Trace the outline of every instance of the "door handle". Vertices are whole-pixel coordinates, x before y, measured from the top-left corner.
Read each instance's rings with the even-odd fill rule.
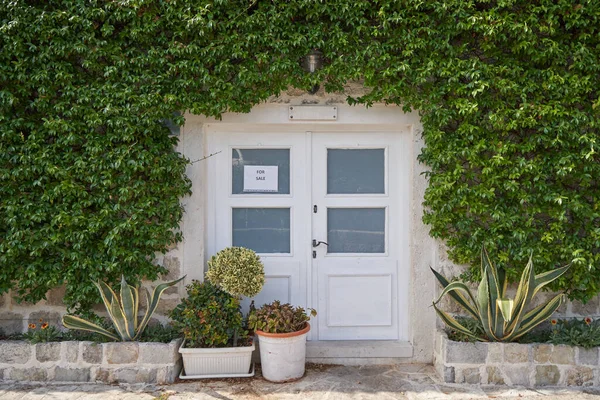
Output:
[[[327,245],[325,246],[329,246],[329,244],[323,241],[318,241],[314,239],[312,241],[312,247],[317,247],[322,244]]]

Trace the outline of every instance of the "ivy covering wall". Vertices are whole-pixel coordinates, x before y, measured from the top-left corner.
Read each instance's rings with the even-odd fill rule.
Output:
[[[596,0],[500,1],[322,1],[66,0],[29,1],[13,0],[0,2],[0,292],[14,288],[21,298],[32,302],[43,298],[49,288],[67,282],[66,304],[84,311],[96,300],[91,279],[103,278],[115,283],[122,272],[132,281],[147,275],[151,280],[164,270],[153,264],[153,256],[181,238],[176,230],[183,214],[178,200],[189,192],[190,184],[184,174],[187,161],[172,149],[176,141],[161,122],[181,110],[215,117],[226,111],[242,112],[291,86],[306,89],[322,83],[327,91],[340,91],[347,81],[360,80],[373,90],[366,96],[347,100],[368,105],[380,101],[420,110],[426,146],[419,159],[429,166],[430,185],[425,195],[426,217],[433,236],[447,240],[453,261],[472,264],[475,276],[482,242],[514,279],[532,251],[538,272],[573,261],[569,275],[555,284],[554,289],[569,290],[571,297],[586,300],[600,290],[600,207],[598,146],[600,113],[600,2]],[[312,76],[301,70],[300,59],[315,47],[326,56],[326,66]]]

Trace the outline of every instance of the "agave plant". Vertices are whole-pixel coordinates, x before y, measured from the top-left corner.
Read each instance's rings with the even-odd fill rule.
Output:
[[[490,260],[484,247],[481,257],[481,274],[482,278],[478,288],[477,297],[473,296],[468,286],[462,282],[451,282],[436,271],[432,269],[433,273],[444,288],[439,297],[433,304],[437,314],[448,327],[479,341],[489,341],[508,342],[516,340],[550,317],[565,300],[565,294],[559,294],[546,303],[537,306],[530,311],[526,312],[532,298],[545,286],[565,273],[571,265],[535,275],[531,256],[522,274],[514,300],[506,298],[507,282],[504,271],[495,267]],[[477,335],[462,325],[449,314],[441,310],[436,305],[446,293],[482,325],[485,335]]]
[[[146,327],[150,319],[157,307],[161,296],[165,290],[181,281],[184,277],[177,280],[161,284],[156,286],[151,296],[146,288],[144,288],[146,294],[147,310],[142,320],[138,324],[139,294],[138,289],[128,284],[122,275],[120,293],[120,297],[105,283],[101,281],[94,283],[99,291],[109,316],[118,335],[118,336],[111,332],[93,323],[72,315],[65,315],[62,320],[65,327],[69,329],[83,330],[97,333],[117,341],[133,341],[138,339]]]

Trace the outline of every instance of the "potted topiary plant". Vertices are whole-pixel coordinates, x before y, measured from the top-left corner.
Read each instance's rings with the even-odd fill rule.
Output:
[[[179,351],[182,355],[185,373],[181,378],[241,377],[254,375],[250,370],[252,354],[255,346],[244,325],[240,302],[242,296],[252,297],[259,293],[264,284],[264,267],[258,256],[251,250],[232,246],[221,251],[210,259],[205,282],[194,281],[187,288],[187,297],[170,313],[174,326],[182,332],[184,341]]]
[[[306,310],[301,307],[294,307],[289,304],[281,304],[278,300],[272,303],[263,305],[260,309],[251,310],[248,321],[249,328],[253,329],[259,339],[262,373],[264,378],[273,382],[287,382],[301,378],[305,371],[306,349],[306,337],[310,329],[309,321],[311,316],[316,316],[317,312],[313,309]]]

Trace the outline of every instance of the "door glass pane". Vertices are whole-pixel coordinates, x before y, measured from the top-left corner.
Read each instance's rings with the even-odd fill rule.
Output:
[[[258,253],[290,253],[290,208],[234,208],[232,211],[232,242],[233,246],[250,248]]]
[[[385,253],[385,208],[329,208],[327,211],[328,243],[328,253]]]
[[[290,194],[290,149],[233,149],[232,151],[232,194]],[[267,182],[266,189],[261,189],[261,186],[252,185],[252,182],[244,182],[245,167],[258,166],[271,167],[266,169],[268,175],[266,179],[271,181],[275,178],[277,190],[272,190],[273,186],[268,184],[273,182]],[[246,168],[247,177],[252,168]],[[276,167],[277,171],[272,176],[273,169],[272,167]]]
[[[327,194],[334,194],[382,193],[385,193],[385,153],[384,149],[327,149]]]

